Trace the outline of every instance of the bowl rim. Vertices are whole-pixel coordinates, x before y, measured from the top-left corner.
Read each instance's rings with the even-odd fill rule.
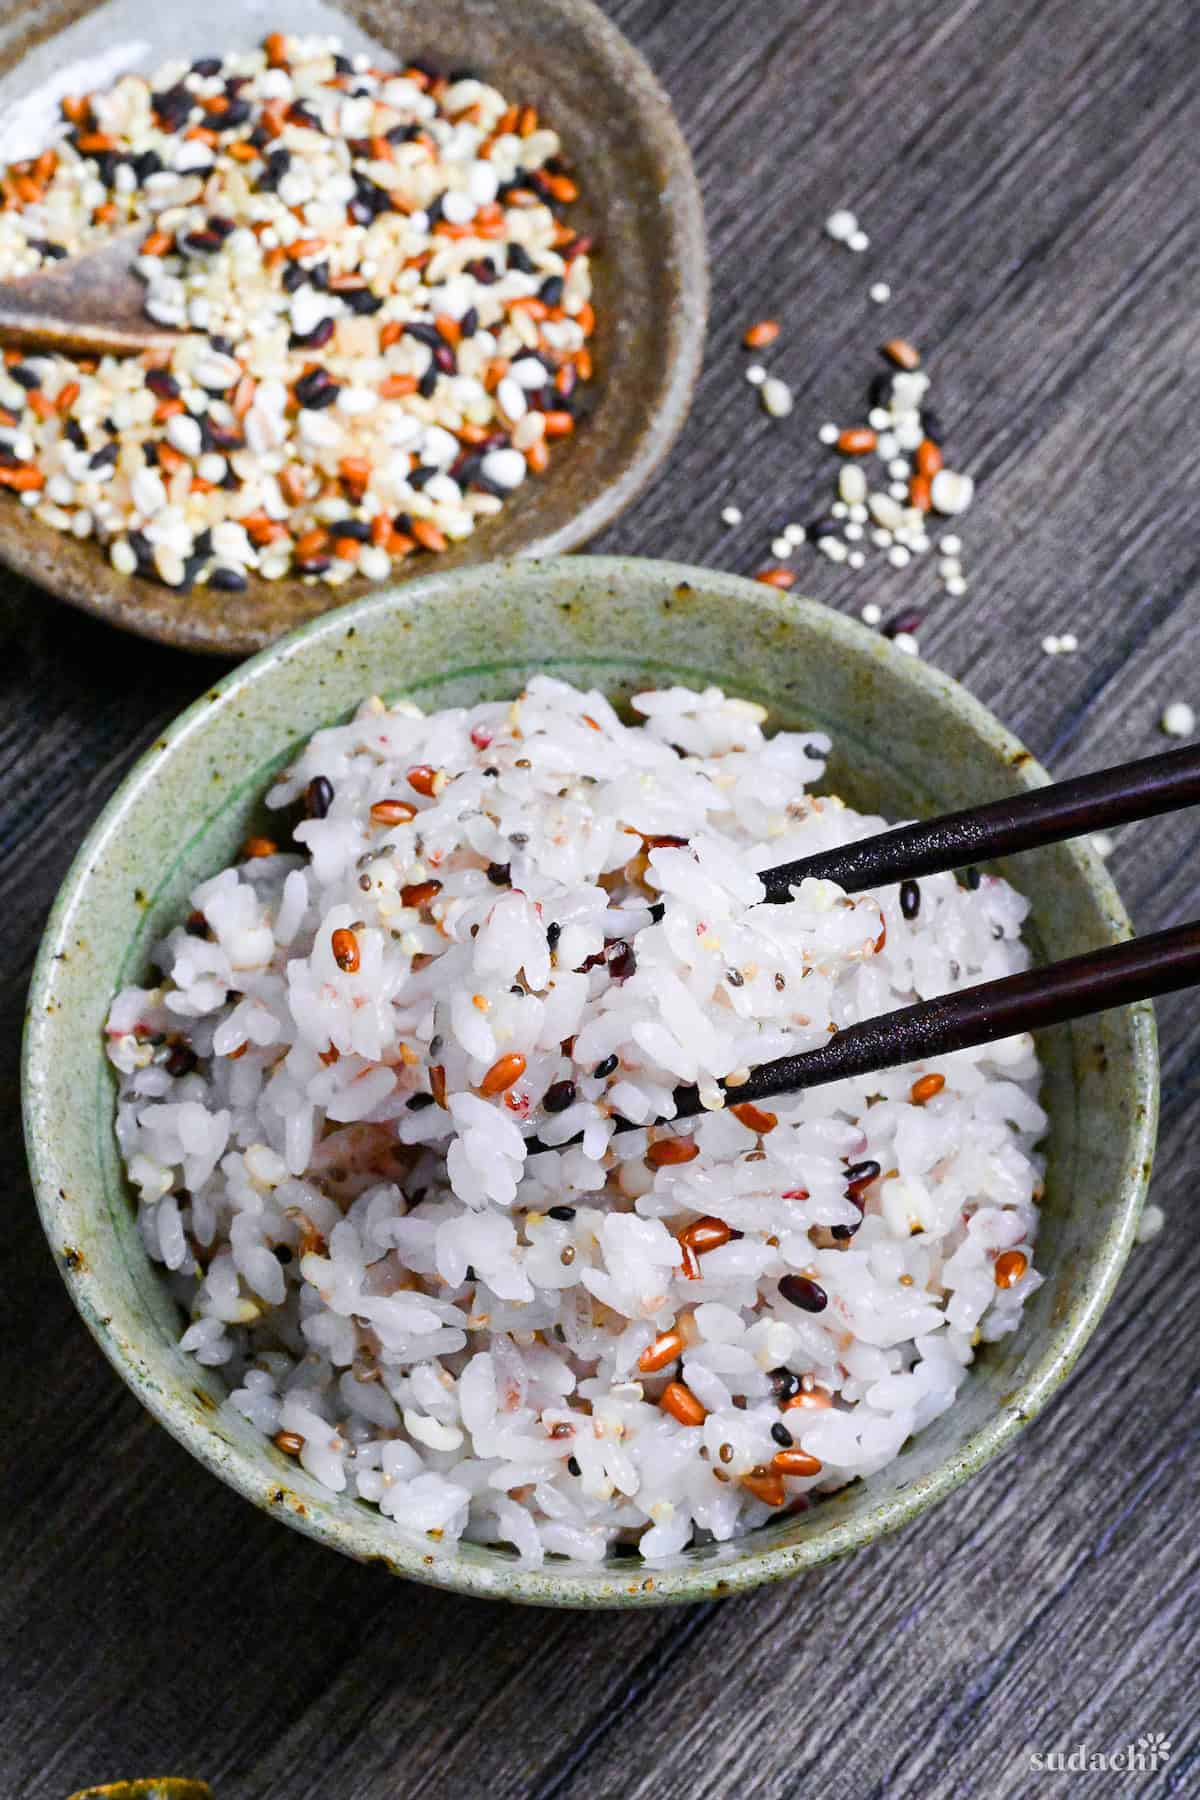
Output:
[[[503,559],[484,556],[458,564],[448,574],[499,560],[557,555],[579,547],[615,521],[649,485],[685,425],[704,356],[711,288],[703,198],[690,149],[668,93],[643,54],[593,0],[552,0],[558,10],[573,19],[588,40],[589,50],[632,93],[643,133],[669,177],[657,194],[664,249],[660,260],[674,264],[679,290],[665,322],[665,352],[658,366],[657,400],[635,442],[631,457],[560,524],[540,532]],[[55,547],[62,534],[44,525],[27,540],[12,535],[0,513],[0,564],[47,594],[127,633],[202,655],[249,657],[281,640],[252,629],[222,637],[205,630],[185,606],[176,611],[147,610],[146,582],[123,576],[116,591],[104,591],[114,574],[98,541],[88,540],[105,580],[55,578]],[[356,595],[348,604],[427,577],[423,559],[407,574],[397,569],[386,581]],[[329,588],[329,601],[316,618],[347,604]],[[260,582],[264,594],[274,585]]]
[[[115,1336],[95,1304],[90,1275],[54,1255],[72,1300],[103,1352],[138,1399],[195,1458],[251,1502],[307,1535],[360,1560],[383,1561],[391,1572],[475,1597],[578,1608],[659,1604],[725,1597],[817,1567],[893,1531],[944,1498],[999,1453],[1042,1408],[1070,1372],[1102,1315],[1133,1243],[1150,1175],[1157,1121],[1159,1064],[1153,1006],[1145,1001],[1128,1008],[1134,1041],[1130,1070],[1137,1102],[1129,1122],[1129,1150],[1119,1184],[1123,1199],[1085,1297],[1059,1326],[1036,1367],[981,1427],[938,1466],[852,1521],[831,1517],[822,1535],[720,1561],[655,1568],[637,1564],[563,1576],[511,1562],[487,1569],[450,1556],[427,1557],[417,1542],[399,1537],[384,1555],[354,1517],[321,1519],[292,1496],[293,1505],[278,1505],[282,1482],[248,1453],[224,1444],[178,1396],[162,1389],[140,1368],[136,1346]],[[58,1022],[47,1010],[58,954],[69,940],[70,919],[85,898],[89,872],[121,829],[129,806],[196,729],[299,654],[315,653],[324,638],[338,638],[369,614],[419,602],[447,601],[478,579],[481,566],[518,580],[562,568],[598,584],[620,580],[630,567],[668,588],[689,584],[767,606],[779,615],[816,624],[851,655],[870,648],[936,707],[951,709],[990,744],[1020,784],[1036,788],[1051,778],[987,708],[951,677],[901,652],[861,624],[817,602],[771,591],[745,577],[659,559],[612,555],[535,560],[522,558],[450,571],[372,593],[337,611],[320,615],[224,675],[172,721],[131,768],[85,836],[57,893],[45,929],[30,983],[21,1061],[22,1100],[26,1147],[42,1227],[53,1251],[61,1184],[54,1145],[39,1119],[50,1038]],[[1117,937],[1132,935],[1131,922],[1108,870],[1091,848],[1077,845],[1082,877]]]

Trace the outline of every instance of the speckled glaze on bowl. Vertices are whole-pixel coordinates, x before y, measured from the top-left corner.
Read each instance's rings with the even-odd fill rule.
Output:
[[[391,583],[496,557],[553,554],[577,547],[608,525],[645,487],[683,425],[702,355],[708,294],[702,203],[691,160],[666,96],[641,56],[589,0],[346,0],[334,10],[320,0],[289,0],[288,6],[248,16],[242,0],[211,0],[202,8],[167,0],[0,0],[0,115],[59,65],[89,60],[128,42],[147,47],[135,66],[149,70],[170,59],[252,44],[276,22],[295,32],[339,30],[348,48],[359,49],[358,29],[396,55],[423,56],[448,69],[471,68],[511,96],[537,104],[581,176],[581,195],[571,220],[595,237],[595,379],[582,389],[579,430],[556,446],[548,473],[526,483],[494,518],[436,560],[418,555],[394,570]],[[361,577],[336,589],[297,578],[252,582],[242,595],[198,589],[187,595],[116,572],[99,546],[43,526],[11,497],[0,497],[0,561],[61,598],[130,631],[191,650],[241,656],[259,649],[317,615],[371,591]]]
[[[221,1384],[178,1350],[178,1312],[141,1248],[113,1137],[114,1085],[101,1048],[101,1029],[113,989],[143,975],[148,945],[178,917],[193,882],[223,867],[259,819],[259,799],[270,777],[318,727],[346,715],[367,692],[412,696],[428,708],[510,696],[539,668],[624,699],[643,685],[713,682],[769,705],[775,725],[828,728],[836,743],[828,784],[855,804],[897,815],[928,813],[1037,786],[1047,777],[1001,725],[952,681],[844,617],[738,577],[651,560],[582,557],[492,565],[411,584],[315,622],[225,678],[172,725],[132,772],[87,838],[55,904],[32,982],[24,1068],[27,1142],[45,1230],[80,1312],[138,1398],[204,1463],[266,1511],[354,1557],[377,1560],[393,1571],[482,1596],[574,1606],[642,1605],[731,1594],[849,1552],[939,1500],[1004,1447],[1065,1377],[1105,1306],[1133,1238],[1152,1154],[1158,1088],[1153,1013],[1145,1004],[1042,1035],[1051,1136],[1039,1266],[1047,1276],[1018,1333],[983,1352],[954,1407],[921,1434],[888,1469],[813,1509],[728,1544],[685,1552],[657,1569],[620,1557],[598,1568],[556,1563],[528,1571],[502,1550],[413,1543],[371,1507],[328,1493],[221,1403]],[[1039,957],[1062,957],[1129,935],[1129,923],[1109,877],[1090,849],[1072,844],[1029,854],[1010,873],[1033,899],[1032,936]]]

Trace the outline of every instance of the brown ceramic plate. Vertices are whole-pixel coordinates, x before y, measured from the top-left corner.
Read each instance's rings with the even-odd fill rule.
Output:
[[[581,174],[580,228],[595,233],[596,374],[591,409],[575,436],[558,447],[548,474],[530,482],[470,539],[436,559],[417,556],[400,572],[401,578],[500,557],[557,552],[578,547],[606,525],[644,488],[683,424],[702,351],[708,297],[702,206],[691,160],[667,99],[642,58],[589,0],[349,0],[334,13],[314,0],[297,0],[250,18],[238,0],[208,0],[202,9],[172,0],[120,0],[99,6],[80,0],[0,0],[0,120],[29,95],[77,66],[75,88],[116,80],[122,66],[150,70],[162,61],[251,44],[277,24],[292,32],[337,30],[351,50],[360,47],[362,33],[397,56],[425,56],[448,68],[469,67],[510,95],[538,105]],[[335,590],[295,579],[253,583],[243,595],[198,590],[186,595],[116,573],[98,545],[52,531],[4,496],[0,508],[0,561],[56,595],[132,632],[194,650],[227,655],[250,653],[325,610],[362,595],[372,585],[360,579]]]

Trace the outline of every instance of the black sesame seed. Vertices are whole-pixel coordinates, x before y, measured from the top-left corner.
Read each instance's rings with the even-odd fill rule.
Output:
[[[619,1060],[618,1055],[613,1053],[596,1065],[593,1071],[594,1078],[604,1080],[617,1069]]]
[[[790,1448],[794,1446],[794,1437],[782,1423],[777,1421],[771,1425],[771,1435],[774,1441],[783,1448]]]
[[[660,922],[665,915],[665,903],[655,903],[650,906],[649,911],[650,918],[653,923]]]
[[[322,348],[333,338],[336,323],[332,317],[327,317],[319,322],[311,331],[305,334],[292,333],[289,339],[289,348],[317,349]],[[325,395],[314,404],[319,407],[329,406],[336,400],[338,389],[334,384]],[[312,407],[314,402],[305,400],[302,404]]]
[[[921,422],[925,437],[939,446],[944,440],[944,428],[939,414],[933,408],[921,410]]]
[[[726,972],[725,979],[728,985],[736,989],[744,986],[744,978],[739,970],[731,969]]]
[[[306,812],[310,818],[319,819],[327,815],[334,797],[333,784],[324,775],[316,775],[307,785],[304,797]]]
[[[920,909],[921,899],[920,887],[917,881],[909,879],[900,884],[899,898],[902,914],[905,919],[912,920],[917,917]]]
[[[418,1092],[409,1097],[407,1104],[408,1110],[415,1111],[423,1110],[434,1103],[434,1096],[430,1093]]]
[[[431,398],[435,392],[438,376],[438,369],[432,362],[418,383],[418,393],[424,398]]]
[[[556,948],[561,936],[561,926],[557,921],[553,921],[546,929],[546,938],[548,947],[552,953]]]
[[[248,588],[248,578],[240,570],[227,566],[219,566],[210,572],[208,585],[219,591],[232,592],[242,592]]]
[[[412,141],[419,136],[422,129],[420,125],[414,123],[405,125],[398,125],[390,129],[386,134],[387,141],[394,145]]]
[[[295,396],[301,407],[311,410],[320,410],[335,403],[340,392],[340,388],[323,368],[315,370],[297,380],[294,390]]]
[[[78,450],[86,450],[86,438],[77,420],[73,418],[68,418],[63,429],[65,438]]]
[[[897,614],[882,627],[882,636],[893,638],[900,634],[913,634],[924,621],[924,612],[917,608],[906,608]]]
[[[508,886],[510,882],[510,865],[491,861],[486,871],[489,882],[498,887]]]
[[[8,376],[26,390],[31,391],[39,389],[41,385],[41,377],[23,364],[16,364],[8,368],[7,372]]]
[[[886,409],[890,408],[893,385],[893,376],[891,372],[880,372],[872,378],[868,391],[870,407]]]
[[[282,286],[285,292],[292,294],[308,282],[308,274],[298,262],[292,262],[285,268],[282,278]]]
[[[881,1164],[874,1160],[866,1160],[849,1166],[845,1172],[845,1180],[849,1189],[868,1185],[881,1174]]]
[[[421,491],[427,482],[435,476],[439,471],[436,465],[419,465],[409,472],[407,479],[408,485],[416,491]]]
[[[473,336],[478,329],[479,321],[478,309],[472,306],[462,315],[460,322],[460,331],[464,338]]]
[[[562,302],[564,287],[564,278],[560,275],[551,275],[542,282],[538,290],[538,296],[548,307],[558,307]]]
[[[370,288],[365,285],[359,288],[341,290],[341,297],[353,313],[360,315],[372,315],[383,306],[383,298],[372,292]]]
[[[543,1108],[550,1113],[559,1113],[566,1110],[575,1101],[577,1089],[574,1082],[568,1078],[552,1083],[543,1097]],[[551,1216],[561,1216],[555,1214],[552,1209]]]
[[[523,247],[515,243],[507,245],[506,262],[508,269],[528,274],[535,274],[535,265]]]
[[[581,1472],[580,1466],[576,1458],[572,1455],[567,1460],[567,1468],[570,1474],[576,1477],[580,1476]],[[617,1546],[618,1550],[621,1547]]]
[[[813,1313],[823,1312],[828,1304],[828,1294],[818,1283],[803,1275],[788,1274],[779,1281],[778,1290],[782,1298],[802,1310]]]
[[[173,1046],[165,1062],[166,1073],[175,1078],[180,1078],[192,1072],[197,1066],[197,1057],[190,1045],[181,1043]]]
[[[369,521],[351,518],[346,518],[336,522],[333,528],[335,537],[346,537],[358,542],[369,542],[371,535],[371,526]]]
[[[199,77],[207,79],[217,76],[221,71],[223,65],[220,57],[207,57],[198,59],[191,64],[191,72]]]
[[[148,389],[158,397],[166,399],[179,397],[180,385],[168,371],[163,369],[153,369],[146,372],[145,383]]]
[[[49,240],[31,239],[30,246],[42,256],[51,260],[60,260],[68,257],[68,252],[65,246]]]
[[[273,1254],[281,1265],[285,1266],[291,1263],[293,1259],[293,1251],[288,1245],[284,1244],[273,1245]]]
[[[112,467],[116,464],[119,454],[119,446],[114,442],[109,442],[103,446],[90,457],[88,467],[92,470],[101,470]]]
[[[631,946],[624,940],[617,940],[605,948],[609,974],[615,982],[624,982],[634,975],[637,965],[636,956]]]

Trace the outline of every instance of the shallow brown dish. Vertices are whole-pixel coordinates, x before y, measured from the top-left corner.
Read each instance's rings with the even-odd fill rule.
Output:
[[[198,10],[174,0],[119,0],[103,7],[81,0],[0,0],[0,114],[60,68],[99,59],[122,43],[143,46],[136,68],[254,42],[275,24],[294,32],[337,29],[356,48],[356,28],[398,56],[424,56],[449,69],[468,68],[543,111],[583,179],[575,219],[595,236],[596,372],[577,434],[557,448],[548,474],[531,481],[472,537],[439,557],[417,556],[391,574],[388,583],[497,557],[558,552],[581,546],[643,490],[684,422],[702,352],[708,289],[701,200],[689,154],[665,94],[640,56],[589,0],[347,0],[336,20],[326,6],[294,1],[250,18],[235,0],[217,0]],[[78,541],[39,523],[5,497],[0,505],[0,561],[57,596],[132,632],[193,650],[233,656],[258,650],[297,625],[367,592],[372,584],[359,578],[337,589],[291,577],[277,582],[253,581],[243,595],[196,590],[187,595],[115,572],[95,541]]]

